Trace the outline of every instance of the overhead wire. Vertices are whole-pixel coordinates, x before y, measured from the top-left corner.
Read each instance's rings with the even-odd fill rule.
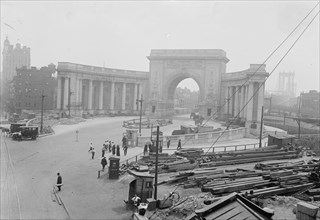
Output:
[[[304,29],[298,37],[293,43],[291,46],[272,70],[269,75],[270,76],[267,76],[259,86],[257,90],[255,90],[253,94],[243,107],[240,110],[237,114],[232,120],[224,131],[221,133],[220,134],[215,141],[208,150],[205,154],[207,154],[209,151],[220,138],[224,133],[230,126],[232,124],[236,117],[240,116],[239,115],[249,103],[259,91],[262,86],[264,86],[264,85],[266,81],[272,74],[292,49],[308,28],[317,16],[318,16],[320,12],[319,10],[316,14]]]
[[[257,90],[254,91],[252,96],[250,98],[240,110],[236,116],[236,117],[233,118],[224,131],[220,133],[220,134],[217,138],[212,144],[205,154],[201,156],[201,158],[205,156],[207,156],[206,155],[214,145],[220,138],[228,129],[235,119],[244,109],[258,92],[259,92],[260,88],[264,85],[266,81],[273,73],[283,60],[288,54],[296,44],[298,41],[309,27],[318,15],[319,15],[320,11],[318,11],[308,24],[303,30],[298,37],[293,43],[287,51],[282,57],[276,65],[272,70],[269,75],[270,76],[267,76],[259,86]],[[305,20],[311,13],[319,3],[319,1],[317,4],[308,14],[303,20]],[[147,219],[151,219],[151,218],[156,212],[155,210],[155,212]],[[196,163],[192,170],[196,168],[198,164]],[[177,190],[178,186],[172,191],[174,192]],[[168,196],[165,201],[170,198]],[[298,26],[302,23],[301,21]],[[296,27],[294,30],[295,30],[298,28]],[[268,59],[271,57],[269,56],[267,59]],[[290,33],[290,34],[291,35],[293,32]],[[257,72],[256,70],[255,74]],[[277,49],[279,48],[278,46]],[[236,92],[233,94],[234,95]]]
[[[264,61],[254,72],[254,73],[247,78],[244,83],[240,86],[239,87],[231,96],[227,98],[227,101],[215,111],[212,116],[209,117],[203,124],[198,127],[197,128],[196,133],[203,127],[213,118],[222,110],[225,105],[229,102],[231,98],[235,96],[235,95],[250,79],[256,75],[256,74],[260,69],[273,55],[288,39],[299,27],[309,16],[319,4],[319,1],[309,12],[296,26],[287,36],[272,52]],[[181,145],[184,146],[190,139],[191,141],[191,137],[190,137]]]

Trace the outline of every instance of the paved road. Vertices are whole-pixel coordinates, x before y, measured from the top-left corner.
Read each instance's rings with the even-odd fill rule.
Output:
[[[1,149],[0,153],[1,159],[1,211],[0,218],[3,219],[21,219],[20,212],[20,206],[15,179],[14,170],[12,166],[12,162],[9,154],[5,140],[1,137],[1,144],[0,142]]]
[[[97,171],[102,168],[100,164],[101,154],[101,147],[105,140],[112,140],[117,143],[121,143],[122,134],[126,130],[122,126],[122,122],[131,117],[116,117],[112,118],[106,118],[94,119],[84,124],[72,126],[59,127],[59,131],[54,135],[41,138],[35,141],[30,141],[16,142],[9,139],[2,139],[7,145],[1,144],[1,191],[9,191],[8,196],[1,192],[1,201],[7,201],[1,208],[1,217],[9,217],[13,219],[33,219],[128,219],[131,213],[126,211],[123,200],[128,198],[128,185],[124,184],[117,180],[110,180],[106,178],[97,179]],[[64,184],[60,193],[59,193],[69,214],[69,216],[64,208],[53,201],[51,192],[53,185],[56,181],[56,173],[61,172]],[[126,157],[122,156],[120,160],[124,160],[137,154],[143,151],[141,148],[130,148]],[[92,142],[96,149],[96,157],[93,161],[88,151],[90,142]],[[77,143],[75,131],[79,129],[79,139]],[[11,156],[11,162],[6,152],[7,148]],[[5,172],[9,174],[3,180],[2,178]],[[146,129],[144,133],[150,133]],[[227,145],[229,143],[219,143]],[[12,213],[17,213],[14,217]],[[256,142],[258,140],[250,140]]]

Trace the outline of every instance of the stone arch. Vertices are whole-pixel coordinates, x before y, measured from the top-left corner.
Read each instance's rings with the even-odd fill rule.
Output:
[[[199,88],[200,97],[202,97],[202,96],[204,92],[202,88],[203,88],[202,81],[201,83],[201,78],[198,76],[193,75],[189,73],[183,73],[179,72],[177,73],[171,74],[171,78],[170,76],[166,81],[165,85],[167,85],[165,89],[165,96],[164,98],[168,100],[174,100],[174,97],[175,91],[179,83],[185,79],[190,78],[194,80],[197,84]]]
[[[226,58],[226,54],[223,50],[217,49],[209,49],[207,50],[195,49],[185,50],[152,50],[148,58],[150,62],[150,72],[148,94],[146,99],[147,103],[146,113],[148,117],[159,118],[172,118],[175,112],[174,109],[174,95],[177,85],[183,80],[187,78],[192,78],[198,84],[200,92],[200,102],[199,106],[200,111],[207,111],[208,106],[212,109],[217,108],[219,104],[221,79],[223,73],[225,73],[226,68],[226,64],[229,60]],[[217,101],[213,104],[210,97],[214,97]]]

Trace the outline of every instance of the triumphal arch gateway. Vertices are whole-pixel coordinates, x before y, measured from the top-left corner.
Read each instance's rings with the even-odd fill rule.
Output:
[[[125,70],[90,66],[65,62],[58,62],[57,109],[63,112],[79,115],[88,112],[92,114],[120,113],[127,114],[138,114],[139,108],[135,100],[143,98],[143,111],[149,118],[171,118],[174,113],[174,95],[177,85],[186,78],[191,78],[196,81],[200,89],[199,106],[200,113],[206,118],[212,117],[221,118],[239,117],[246,120],[246,126],[252,129],[258,129],[261,119],[261,112],[264,96],[264,81],[268,74],[265,69],[265,65],[251,64],[247,70],[226,73],[226,65],[229,61],[224,50],[216,49],[184,49],[182,50],[151,50],[150,56],[147,57],[149,61],[149,72]]]

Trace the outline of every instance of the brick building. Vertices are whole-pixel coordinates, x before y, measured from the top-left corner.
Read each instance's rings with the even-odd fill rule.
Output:
[[[320,118],[320,92],[318,92],[315,90],[310,90],[309,93],[301,93],[301,114],[302,116],[311,117]]]
[[[49,67],[43,67],[39,69],[32,67],[30,69],[25,67],[16,69],[17,73],[13,80],[13,91],[15,112],[19,113],[23,110],[41,110],[41,106],[42,98],[41,100],[42,92],[45,96],[44,101],[44,110],[51,110],[55,108],[55,100],[56,80],[53,76],[56,70],[54,63],[47,66]]]

